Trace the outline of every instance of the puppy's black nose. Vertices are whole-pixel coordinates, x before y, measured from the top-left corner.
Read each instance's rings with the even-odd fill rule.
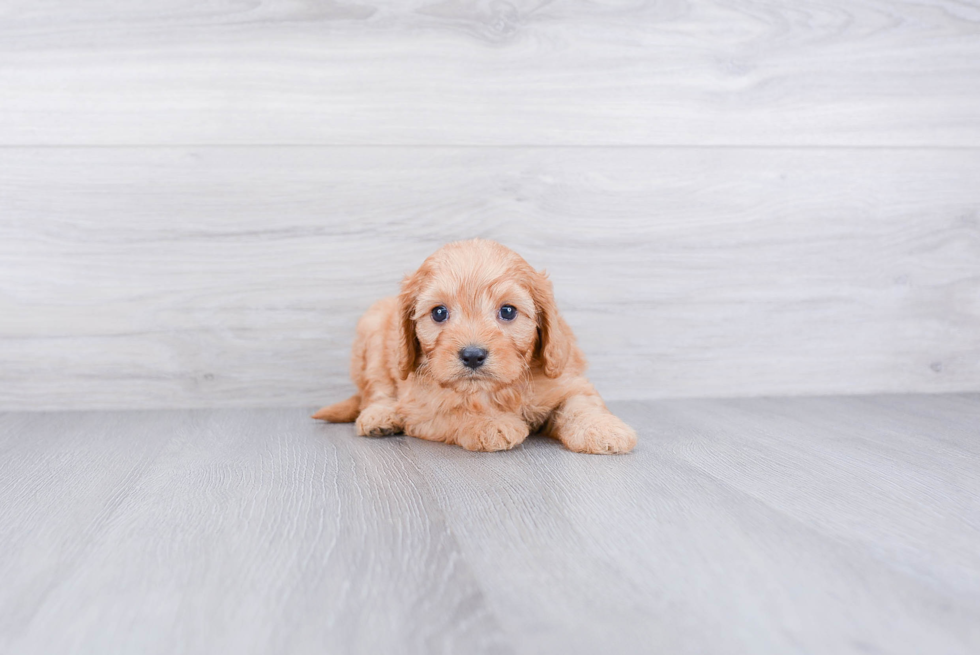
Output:
[[[467,346],[459,351],[459,356],[464,365],[472,369],[475,369],[483,365],[487,356],[487,352],[485,349],[471,346]]]

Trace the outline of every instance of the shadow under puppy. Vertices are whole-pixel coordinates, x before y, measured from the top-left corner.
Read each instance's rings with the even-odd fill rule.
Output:
[[[624,453],[636,444],[636,432],[610,412],[584,373],[587,363],[570,329],[557,310],[550,281],[512,250],[492,241],[477,239],[448,244],[429,257],[415,273],[405,278],[399,296],[379,300],[359,319],[350,372],[359,392],[347,400],[319,410],[312,418],[335,422],[355,421],[359,435],[378,436],[401,432],[422,439],[460,445],[467,450],[492,451],[511,449],[536,430],[561,441],[570,450],[587,453]]]

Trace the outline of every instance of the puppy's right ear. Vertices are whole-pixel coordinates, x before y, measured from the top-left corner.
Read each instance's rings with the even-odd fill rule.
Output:
[[[399,322],[400,329],[399,344],[398,369],[401,379],[405,379],[417,368],[421,349],[416,333],[414,315],[418,295],[421,287],[422,275],[421,270],[404,278],[398,300]]]
[[[532,272],[531,293],[538,311],[538,328],[539,338],[535,354],[542,364],[545,375],[550,378],[558,378],[563,372],[570,359],[574,345],[574,338],[570,329],[559,313],[554,297],[552,285],[545,272]]]

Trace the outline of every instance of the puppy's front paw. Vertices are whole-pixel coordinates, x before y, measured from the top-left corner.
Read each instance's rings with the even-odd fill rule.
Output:
[[[581,413],[575,420],[564,426],[560,437],[565,446],[572,451],[593,454],[612,454],[629,452],[635,446],[637,439],[636,432],[616,416],[604,411]]]
[[[367,407],[360,413],[356,421],[356,427],[359,435],[376,437],[396,434],[402,431],[402,423],[394,407],[380,404],[375,404]]]
[[[457,438],[458,445],[470,451],[483,451],[487,452],[504,450],[508,450],[524,441],[530,432],[526,423],[515,417],[510,417],[505,419],[500,418],[477,424],[461,430]]]

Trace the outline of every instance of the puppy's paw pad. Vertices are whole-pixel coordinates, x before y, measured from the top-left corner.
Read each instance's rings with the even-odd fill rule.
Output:
[[[571,450],[578,452],[593,454],[614,454],[630,452],[636,444],[637,436],[635,431],[618,418],[610,414],[601,414],[593,416],[582,417],[581,423],[573,427],[569,435],[562,442]]]
[[[499,423],[490,423],[475,430],[469,431],[462,435],[458,441],[459,445],[468,450],[475,451],[492,452],[511,449],[525,440],[530,432],[527,425],[522,422],[501,422]]]
[[[387,436],[399,433],[402,429],[401,421],[394,409],[387,407],[374,405],[366,408],[361,412],[356,421],[357,430],[359,435],[376,437],[381,436]]]

